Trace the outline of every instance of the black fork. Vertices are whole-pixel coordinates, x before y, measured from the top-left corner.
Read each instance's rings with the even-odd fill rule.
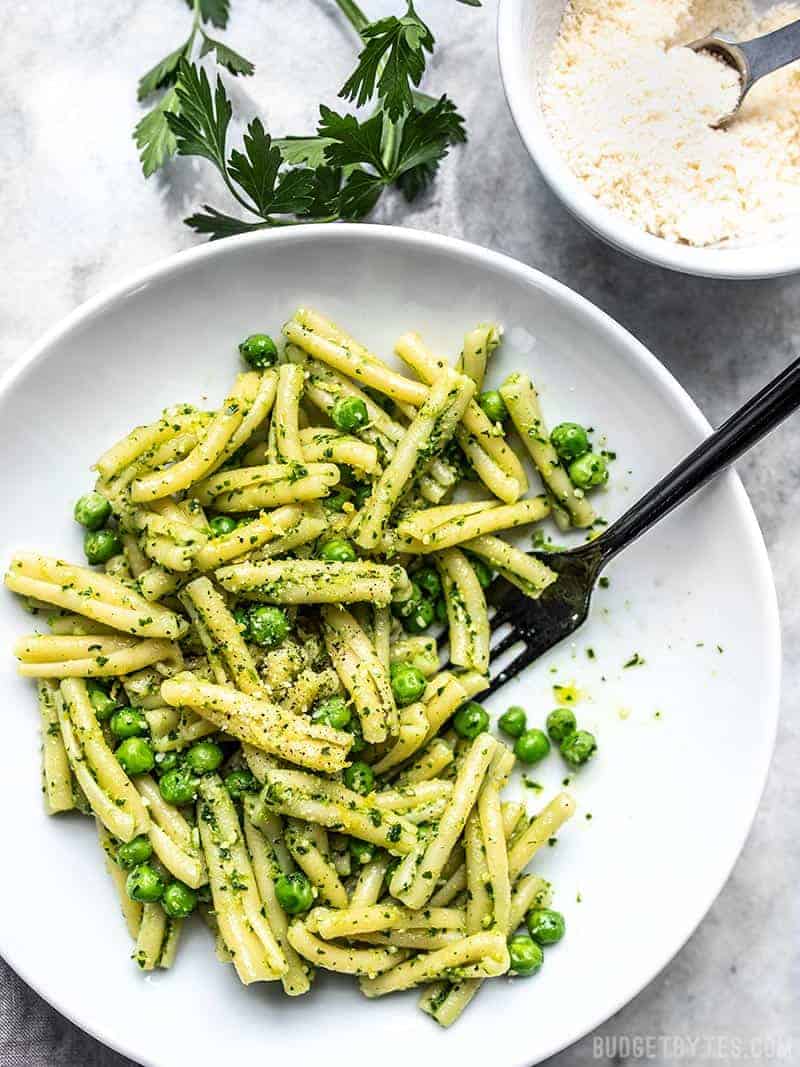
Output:
[[[800,406],[800,359],[797,359],[707,438],[623,515],[594,540],[569,550],[534,553],[538,558],[558,574],[558,578],[536,601],[526,597],[507,582],[499,579],[490,587],[488,601],[496,610],[490,622],[493,641],[490,658],[493,663],[519,643],[524,646],[517,656],[491,680],[486,696],[496,691],[549,649],[574,632],[587,618],[593,589],[600,573],[610,560],[710,480],[720,473]],[[510,624],[510,630],[497,640],[498,632]]]

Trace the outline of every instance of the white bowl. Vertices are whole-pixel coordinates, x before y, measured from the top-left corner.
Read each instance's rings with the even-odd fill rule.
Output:
[[[566,4],[565,0],[500,0],[498,18],[498,49],[501,74],[510,110],[525,146],[550,187],[572,214],[597,235],[613,246],[641,260],[684,273],[710,277],[743,280],[782,276],[800,270],[800,247],[796,233],[773,235],[756,244],[744,244],[723,248],[701,248],[673,243],[646,233],[600,203],[573,174],[553,143],[541,110],[540,89]]]
[[[145,1065],[289,1062],[349,1067],[360,1048],[387,1067],[436,1067],[446,1061],[469,1067],[526,1067],[558,1051],[616,1011],[662,968],[695,928],[727,877],[755,813],[773,744],[779,684],[779,637],[775,595],[763,541],[741,485],[732,473],[673,515],[612,565],[610,589],[598,591],[590,620],[574,642],[553,651],[489,704],[493,715],[520,701],[539,725],[553,705],[552,683],[574,683],[584,696],[576,708],[580,723],[599,737],[600,754],[573,782],[579,813],[536,865],[553,883],[569,929],[536,978],[489,982],[456,1026],[445,1033],[416,1009],[413,993],[366,1002],[351,980],[321,974],[311,996],[289,1000],[276,988],[240,987],[230,968],[216,963],[207,930],[192,923],[173,971],[147,977],[138,973],[89,819],[44,816],[39,793],[37,719],[33,687],[18,677],[8,646],[33,623],[11,596],[0,592],[0,705],[3,709],[3,771],[0,782],[6,864],[0,883],[0,954],[55,1007],[106,1043]],[[709,430],[697,408],[666,370],[628,333],[578,295],[524,265],[469,244],[409,230],[363,226],[312,227],[226,240],[169,259],[80,309],[47,336],[0,384],[0,497],[7,505],[0,529],[0,568],[15,549],[27,547],[81,559],[80,530],[71,520],[72,501],[91,484],[90,465],[109,442],[177,400],[221,399],[237,367],[236,341],[256,329],[275,332],[298,303],[315,305],[385,354],[401,331],[416,327],[440,352],[456,353],[464,331],[480,320],[499,319],[508,331],[490,379],[524,365],[542,387],[545,415],[553,422],[572,417],[604,431],[618,456],[610,491],[598,499],[606,518],[617,516]],[[558,788],[568,770],[555,753],[530,773],[546,792],[514,787],[533,810]],[[646,659],[644,667],[622,668],[634,651]]]

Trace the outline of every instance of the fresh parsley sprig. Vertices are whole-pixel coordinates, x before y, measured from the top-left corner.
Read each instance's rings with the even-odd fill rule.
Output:
[[[144,175],[148,177],[161,167],[175,154],[177,147],[174,135],[167,121],[167,114],[176,114],[181,106],[175,86],[182,61],[190,59],[196,50],[198,59],[213,53],[216,62],[234,76],[242,75],[247,76],[254,72],[253,64],[222,41],[211,36],[205,29],[207,23],[218,29],[226,28],[229,15],[229,0],[185,0],[193,15],[189,34],[186,40],[141,77],[138,84],[138,98],[141,102],[160,90],[165,90],[160,98],[138,123],[133,134],[137,146]]]
[[[213,239],[269,227],[362,218],[371,212],[386,189],[395,186],[411,201],[429,185],[451,146],[466,141],[464,120],[447,94],[435,99],[418,89],[436,41],[410,0],[406,0],[406,14],[370,22],[353,0],[335,0],[363,39],[356,68],[338,94],[362,107],[372,103],[372,113],[365,118],[340,113],[322,104],[316,134],[272,139],[257,117],[248,124],[241,149],[227,150],[227,135],[232,113],[230,101],[219,77],[213,91],[205,72],[193,65],[185,54],[178,57],[174,89],[175,105],[165,109],[163,118],[179,155],[204,157],[217,168],[231,196],[250,217],[242,219],[207,205],[185,220],[192,229]],[[459,0],[476,7],[476,0]]]

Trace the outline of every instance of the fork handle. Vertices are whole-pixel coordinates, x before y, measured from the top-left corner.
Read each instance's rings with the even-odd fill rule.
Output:
[[[592,543],[604,564],[713,478],[729,466],[800,406],[800,357],[736,412]]]

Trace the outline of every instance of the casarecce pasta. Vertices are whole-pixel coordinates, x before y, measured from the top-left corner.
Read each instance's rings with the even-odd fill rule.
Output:
[[[498,391],[483,391],[503,331],[491,322],[470,329],[455,360],[433,353],[417,333],[405,333],[395,345],[406,374],[313,309],[301,308],[285,326],[283,351],[267,335],[253,335],[239,346],[248,364],[213,411],[181,403],[124,436],[98,459],[96,487],[75,505],[89,565],[75,565],[44,553],[18,552],[4,580],[50,628],[20,637],[13,649],[22,675],[36,680],[42,740],[42,783],[47,813],[92,815],[141,969],[168,968],[177,955],[182,924],[198,909],[214,932],[217,959],[231,965],[243,984],[278,980],[291,997],[310,992],[316,967],[357,976],[367,998],[423,985],[421,1008],[445,1027],[455,1021],[486,979],[535,970],[514,947],[515,930],[534,912],[548,915],[549,884],[525,868],[574,813],[573,798],[562,792],[532,818],[518,801],[502,799],[516,757],[486,730],[489,716],[473,701],[488,685],[490,624],[486,587],[494,572],[535,598],[558,579],[545,563],[499,535],[555,515],[561,524],[589,527],[596,519],[574,466],[581,427],[564,423],[548,436],[533,383],[524,374],[511,375]],[[448,634],[450,663],[443,669],[431,625],[438,621]],[[529,491],[528,453],[544,484]],[[508,416],[525,444],[521,453],[507,432]],[[595,453],[585,475],[598,478]]]

